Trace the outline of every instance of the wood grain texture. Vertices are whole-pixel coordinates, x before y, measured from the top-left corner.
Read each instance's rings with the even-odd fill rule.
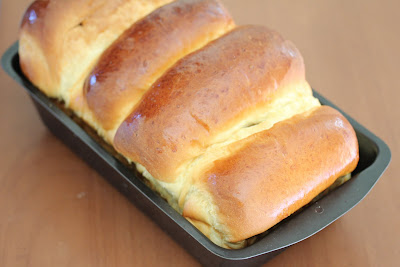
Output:
[[[318,234],[289,248],[264,266],[397,266],[400,256],[400,200],[400,180],[397,176],[400,171],[399,150],[400,122],[398,65],[400,61],[399,1],[345,0],[305,1],[224,0],[225,4],[238,24],[262,24],[277,30],[295,43],[304,56],[308,80],[313,87],[387,142],[393,153],[392,163],[382,178],[368,196],[353,210]],[[0,266],[198,266],[197,262],[169,237],[59,141],[48,132],[41,122],[25,92],[1,70],[0,75],[0,133],[0,227]],[[1,54],[16,40],[20,19],[30,0],[2,0],[0,10],[0,50]]]

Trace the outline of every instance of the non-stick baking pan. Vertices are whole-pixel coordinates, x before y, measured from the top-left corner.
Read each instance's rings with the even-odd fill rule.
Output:
[[[14,43],[5,53],[2,58],[2,66],[9,75],[25,88],[29,94],[43,122],[51,132],[83,159],[154,221],[179,244],[204,265],[221,266],[242,266],[257,265],[267,261],[288,247],[307,238],[323,229],[343,215],[361,201],[373,187],[387,167],[391,158],[391,154],[387,145],[380,139],[330,102],[314,91],[314,95],[320,100],[322,104],[331,106],[341,111],[355,129],[359,143],[360,158],[359,163],[350,180],[341,186],[330,192],[318,201],[307,206],[300,211],[281,222],[255,243],[245,248],[237,250],[224,249],[214,244],[171,207],[167,202],[149,188],[135,172],[112,155],[89,134],[52,100],[47,97],[25,78],[20,69],[18,53],[18,43]]]

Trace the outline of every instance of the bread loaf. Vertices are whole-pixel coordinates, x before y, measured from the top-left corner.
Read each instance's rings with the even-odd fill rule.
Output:
[[[336,110],[319,104],[306,80],[303,59],[294,45],[274,31],[262,26],[235,26],[229,14],[217,0],[137,1],[121,1],[48,0],[34,2],[27,10],[21,25],[20,44],[20,65],[27,78],[48,96],[59,99],[92,127],[127,160],[133,163],[158,193],[214,243],[225,248],[241,248],[248,245],[248,239],[267,230],[306,204],[334,183],[336,179],[353,171],[358,161],[358,145],[355,133],[348,121]]]

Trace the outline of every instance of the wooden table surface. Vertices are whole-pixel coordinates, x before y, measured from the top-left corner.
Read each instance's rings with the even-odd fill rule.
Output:
[[[308,80],[313,87],[387,142],[392,152],[392,162],[388,169],[369,195],[353,210],[316,235],[291,247],[264,266],[397,266],[400,256],[400,162],[398,157],[400,146],[400,92],[400,22],[399,17],[400,1],[354,0],[349,1],[327,0],[323,1],[261,0],[224,0],[226,5],[233,15],[238,24],[263,24],[277,30],[297,45],[305,59]],[[197,262],[157,226],[51,134],[42,124],[27,94],[1,70],[0,75],[0,150],[0,266],[198,266]],[[20,18],[31,0],[2,0],[0,10],[0,50],[1,54],[16,40]]]

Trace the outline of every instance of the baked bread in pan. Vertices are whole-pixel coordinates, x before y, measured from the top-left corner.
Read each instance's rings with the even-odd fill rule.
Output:
[[[358,142],[354,131],[349,123],[337,110],[321,105],[312,95],[312,91],[306,80],[303,59],[294,45],[274,31],[262,26],[236,26],[228,12],[217,0],[137,1],[37,0],[27,9],[21,25],[19,54],[21,67],[28,79],[47,95],[61,100],[129,161],[135,163],[137,168],[156,190],[180,213],[216,244],[226,248],[241,248],[248,244],[248,239],[267,230],[308,203],[337,180],[353,171],[358,163]]]

